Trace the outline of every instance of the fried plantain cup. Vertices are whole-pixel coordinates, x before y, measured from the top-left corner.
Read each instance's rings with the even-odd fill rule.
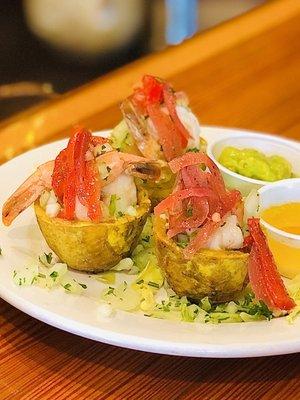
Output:
[[[40,205],[39,201],[36,201],[34,207],[37,220],[42,233],[48,245],[60,259],[70,267],[77,270],[93,272],[98,272],[108,270],[118,263],[121,259],[129,255],[135,246],[144,225],[150,209],[150,201],[145,190],[139,188],[138,193],[138,199],[137,216],[130,216],[126,215],[114,220],[100,223],[73,221],[69,221],[59,218],[52,218],[47,215],[45,211]]]
[[[203,249],[189,259],[185,258],[182,250],[172,239],[168,238],[166,231],[166,221],[159,216],[154,216],[154,234],[158,263],[164,274],[170,287],[180,296],[186,296],[191,299],[197,301],[207,296],[214,302],[224,302],[234,300],[237,296],[244,288],[248,281],[247,266],[249,254],[240,251],[230,250],[221,250]]]

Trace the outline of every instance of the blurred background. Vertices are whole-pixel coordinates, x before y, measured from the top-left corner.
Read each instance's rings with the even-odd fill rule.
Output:
[[[169,45],[177,45],[199,32],[206,30],[262,4],[265,0],[22,0],[1,0],[0,37],[1,42],[0,63],[0,120],[14,113],[48,98],[54,97],[94,79],[109,71],[151,52],[159,51]]]

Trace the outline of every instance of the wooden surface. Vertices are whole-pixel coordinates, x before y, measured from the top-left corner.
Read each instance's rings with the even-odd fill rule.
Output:
[[[296,0],[280,0],[271,2],[261,8],[188,41],[183,45],[146,58],[112,73],[101,79],[47,104],[35,108],[4,122],[0,126],[1,149],[0,156],[1,162],[33,146],[65,136],[71,125],[80,122],[93,129],[112,127],[121,118],[117,104],[129,91],[132,85],[145,73],[153,73],[170,80],[178,90],[183,89],[188,93],[192,107],[204,124],[231,126],[260,130],[300,139],[300,2]],[[55,329],[26,316],[3,301],[0,301],[0,400],[17,399],[213,399],[217,400],[238,399],[300,399],[300,355],[238,360],[197,359],[154,355],[109,346],[83,339]]]

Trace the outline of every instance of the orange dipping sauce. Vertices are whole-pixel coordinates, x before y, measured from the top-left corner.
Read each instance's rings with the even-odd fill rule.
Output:
[[[288,233],[299,235],[299,242],[294,239],[281,239],[278,235],[274,235],[270,230],[266,232],[270,248],[273,254],[280,273],[284,276],[289,278],[293,278],[300,273],[300,203],[287,203],[285,204],[273,206],[261,212],[261,218],[266,222],[276,228]]]

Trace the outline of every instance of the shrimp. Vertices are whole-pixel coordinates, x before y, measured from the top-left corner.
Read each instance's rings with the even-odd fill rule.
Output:
[[[244,239],[242,231],[238,224],[238,219],[236,215],[228,215],[225,220],[223,225],[220,226],[213,234],[209,240],[208,244],[208,248],[215,249],[238,249],[242,247]]]
[[[182,124],[183,124],[190,134],[190,139],[189,137],[187,148],[195,148],[199,149],[200,142],[200,138],[201,130],[199,122],[197,118],[191,110],[191,109],[185,106],[181,105],[176,105],[176,110],[178,117]]]
[[[144,118],[138,111],[130,100],[126,98],[121,104],[120,108],[123,115],[125,121],[134,139],[138,148],[142,154],[146,157],[158,159],[163,159],[161,148],[156,139],[150,133],[149,126]]]
[[[54,165],[54,161],[48,161],[38,167],[36,171],[10,196],[3,206],[2,213],[2,220],[5,226],[9,226],[16,217],[27,208],[42,194],[45,189],[52,189],[52,176]]]
[[[129,207],[135,206],[137,203],[137,189],[134,180],[133,176],[122,173],[112,182],[104,187],[102,191],[103,201],[108,208],[111,202],[112,196],[114,196],[115,200],[115,212],[126,213]]]
[[[101,187],[103,188],[118,178],[123,173],[133,176],[139,177],[143,179],[152,179],[157,180],[160,176],[160,167],[159,163],[142,157],[115,151],[109,151],[95,158],[99,170],[101,181]],[[37,200],[45,190],[52,190],[52,176],[54,168],[54,160],[53,160],[39,166],[35,172],[12,194],[3,206],[2,213],[2,220],[4,225],[9,226],[17,216]],[[84,216],[86,210],[78,203],[76,208],[78,216]],[[103,176],[101,166],[105,166],[106,176]]]
[[[105,164],[107,170],[109,171],[104,178],[103,186],[105,186],[116,179],[120,174],[124,172],[130,175],[143,179],[147,179],[158,180],[160,177],[160,168],[165,162],[152,161],[142,157],[130,154],[118,152],[119,151],[112,151],[103,154],[97,157],[96,159],[98,167]],[[100,173],[101,176],[101,170]]]
[[[182,92],[175,92],[167,82],[153,76],[147,75],[143,77],[141,87],[135,88],[133,94],[123,101],[120,107],[123,117],[139,151],[146,157],[161,160],[167,159],[167,161],[180,155],[188,148],[200,148],[200,126],[197,118],[188,106],[188,97]]]

